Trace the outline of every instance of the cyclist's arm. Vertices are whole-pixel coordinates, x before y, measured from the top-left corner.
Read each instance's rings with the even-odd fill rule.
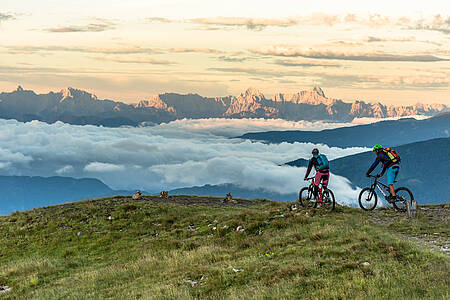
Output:
[[[366,174],[370,174],[377,166],[380,162],[381,161],[377,158],[379,157],[377,157],[374,162],[366,173]]]
[[[309,161],[309,163],[307,169],[307,171],[305,175],[305,177],[306,179],[309,175],[311,171],[313,165],[312,160],[311,158]]]
[[[388,167],[387,168],[388,164],[385,164],[382,171],[379,176],[381,176],[379,177],[383,176]]]

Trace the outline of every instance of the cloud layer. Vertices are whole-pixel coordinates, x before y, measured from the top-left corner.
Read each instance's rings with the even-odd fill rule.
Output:
[[[301,57],[315,59],[338,60],[361,61],[372,61],[376,62],[379,61],[386,62],[384,61],[413,62],[426,62],[449,61],[450,59],[440,58],[433,55],[401,55],[377,52],[369,53],[346,52],[326,51],[322,50],[318,51],[314,50],[305,50],[292,47],[287,47],[279,46],[277,47],[271,47],[264,49],[254,49],[250,51],[256,54],[286,57]]]
[[[118,189],[142,189],[155,192],[162,190],[196,185],[230,183],[249,189],[262,189],[270,192],[293,193],[306,184],[302,179],[306,169],[279,165],[300,157],[309,158],[312,148],[318,147],[331,159],[368,150],[363,148],[355,148],[341,149],[307,143],[283,144],[275,145],[230,138],[248,131],[263,131],[267,130],[312,128],[317,130],[350,124],[335,124],[300,122],[291,122],[280,120],[181,120],[158,126],[139,128],[105,128],[93,126],[76,126],[60,123],[48,124],[36,121],[25,123],[9,120],[0,120],[0,175],[37,175],[46,176],[61,175],[75,177],[94,177],[100,179],[113,188]],[[354,202],[357,196],[357,191],[351,189],[344,179],[334,175],[331,186],[342,203]]]

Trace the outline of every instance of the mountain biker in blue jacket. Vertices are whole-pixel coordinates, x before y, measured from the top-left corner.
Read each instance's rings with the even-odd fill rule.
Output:
[[[316,198],[318,197],[318,193],[319,189],[318,186],[322,180],[322,185],[325,189],[328,185],[329,179],[329,165],[328,160],[325,155],[321,154],[319,155],[319,151],[316,147],[312,151],[313,157],[309,161],[307,171],[304,178],[305,181],[311,172],[313,165],[316,171],[314,182],[314,193]],[[318,202],[323,202],[320,198]]]
[[[395,189],[394,187],[394,183],[398,175],[400,166],[399,167],[399,162],[394,162],[384,150],[384,148],[378,144],[373,147],[373,151],[377,155],[375,160],[366,173],[366,176],[369,177],[371,172],[375,169],[380,162],[383,164],[383,169],[381,173],[376,177],[382,177],[387,170],[387,183],[389,187],[390,191],[390,195],[387,200],[391,203],[395,201],[396,197]]]

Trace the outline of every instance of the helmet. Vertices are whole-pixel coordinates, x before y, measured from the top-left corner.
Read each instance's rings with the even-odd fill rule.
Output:
[[[312,151],[312,153],[313,155],[318,154],[319,154],[319,150],[316,148],[315,147]]]
[[[383,148],[380,144],[377,144],[373,147],[373,151],[375,151],[383,149]]]

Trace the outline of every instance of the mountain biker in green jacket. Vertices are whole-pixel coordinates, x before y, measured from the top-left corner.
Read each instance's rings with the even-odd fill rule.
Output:
[[[394,187],[394,183],[398,175],[400,167],[399,165],[400,159],[397,154],[398,159],[389,156],[388,152],[380,145],[376,144],[373,148],[373,152],[377,155],[375,160],[366,173],[366,176],[369,177],[371,172],[375,169],[380,162],[383,164],[383,169],[381,173],[376,177],[382,177],[387,170],[387,182],[390,191],[390,195],[387,200],[391,203],[395,201],[396,197],[395,189]]]

